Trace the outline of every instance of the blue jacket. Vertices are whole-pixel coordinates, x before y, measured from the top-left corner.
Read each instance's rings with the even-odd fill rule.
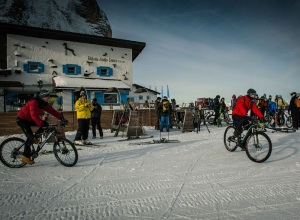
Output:
[[[273,115],[277,112],[276,103],[272,101],[270,101],[268,105],[269,112],[272,116]]]

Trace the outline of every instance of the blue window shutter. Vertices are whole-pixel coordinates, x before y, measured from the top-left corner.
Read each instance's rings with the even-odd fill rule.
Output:
[[[76,74],[81,74],[81,66],[76,66]]]
[[[29,68],[28,70],[29,67],[28,64],[24,64],[23,67],[24,71],[28,73],[29,72]]]
[[[44,71],[44,64],[43,63],[39,63],[39,73],[43,73]]]
[[[112,76],[113,72],[113,70],[114,69],[110,68],[108,70],[108,76]]]
[[[67,65],[63,65],[63,73],[67,74],[68,73],[67,70]]]
[[[99,75],[100,77],[101,73],[101,67],[97,67],[97,75]]]

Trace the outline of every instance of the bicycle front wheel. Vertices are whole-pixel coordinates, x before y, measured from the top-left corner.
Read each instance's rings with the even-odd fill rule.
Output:
[[[255,131],[257,132],[251,134],[247,139],[245,145],[245,147],[246,153],[249,159],[255,162],[260,163],[265,161],[270,157],[272,150],[272,144],[270,139],[268,135],[263,132],[259,131]]]
[[[225,131],[224,134],[224,143],[225,147],[228,151],[232,152],[236,150],[238,146],[237,139],[234,135],[235,129],[235,127],[233,126],[228,126]]]
[[[22,139],[17,137],[11,137],[13,138],[9,138],[3,141],[0,146],[0,159],[3,164],[8,167],[13,168],[20,168],[26,165],[26,163],[22,162],[21,159],[22,156],[24,151],[24,146],[25,140]]]
[[[53,152],[55,156],[59,163],[65,166],[70,167],[74,166],[77,162],[78,158],[78,154],[77,150],[75,146],[70,140],[66,139],[62,139],[59,141],[54,143],[53,148]]]

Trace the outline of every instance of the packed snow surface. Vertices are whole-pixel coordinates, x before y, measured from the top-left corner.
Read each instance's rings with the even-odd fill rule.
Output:
[[[200,133],[193,132],[183,133],[178,128],[173,128],[169,134],[169,139],[181,141],[177,143],[132,145],[134,143],[160,139],[160,132],[150,127],[146,127],[147,135],[154,135],[149,139],[118,142],[123,137],[121,132],[117,138],[108,130],[104,130],[104,139],[89,139],[95,143],[106,144],[106,147],[97,148],[87,147],[78,147],[79,159],[77,164],[70,168],[60,165],[52,154],[39,156],[36,160],[36,164],[17,169],[12,169],[0,164],[1,180],[0,219],[250,219],[300,219],[300,138],[299,131],[292,133],[275,132],[267,131],[273,143],[273,149],[271,157],[265,162],[260,164],[250,161],[245,152],[238,149],[234,152],[228,152],[225,148],[223,142],[223,135],[226,128],[224,124],[221,128],[209,126],[210,134],[205,126],[201,126]],[[66,137],[74,141],[75,132],[68,132]],[[163,131],[162,136],[168,138],[168,133]],[[0,137],[2,142],[5,137]]]

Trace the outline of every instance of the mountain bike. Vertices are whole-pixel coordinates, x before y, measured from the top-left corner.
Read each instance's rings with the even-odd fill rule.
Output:
[[[284,115],[286,123],[285,123],[288,128],[292,128],[293,126],[292,116],[289,114],[285,112],[284,111]]]
[[[267,112],[265,117],[266,121],[266,125],[267,127],[272,128],[276,126],[276,125],[281,126],[283,126],[285,124],[287,128],[292,128],[293,124],[291,115],[290,115],[285,111],[281,111],[274,114],[276,115],[272,116]]]
[[[66,139],[64,134],[63,127],[66,125],[62,122],[59,122],[55,125],[51,125],[45,130],[41,133],[35,135],[35,140],[31,147],[31,159],[37,158],[39,155],[39,153],[47,143],[53,142],[53,152],[52,152],[59,163],[65,166],[70,167],[74,166],[77,162],[78,158],[77,150],[75,146],[70,140]],[[11,168],[21,168],[27,164],[21,161],[25,145],[25,140],[21,138],[17,137],[10,137],[3,141],[0,146],[0,159],[3,164]]]
[[[256,119],[252,118],[248,118],[248,124],[242,127],[242,131],[246,131],[246,134],[241,133],[240,137],[235,137],[234,133],[237,127],[231,126],[227,127],[224,133],[224,143],[227,150],[231,152],[235,151],[239,147],[245,150],[247,155],[250,160],[259,163],[266,161],[270,157],[272,150],[272,143],[268,135],[264,131],[265,129],[263,124]]]

